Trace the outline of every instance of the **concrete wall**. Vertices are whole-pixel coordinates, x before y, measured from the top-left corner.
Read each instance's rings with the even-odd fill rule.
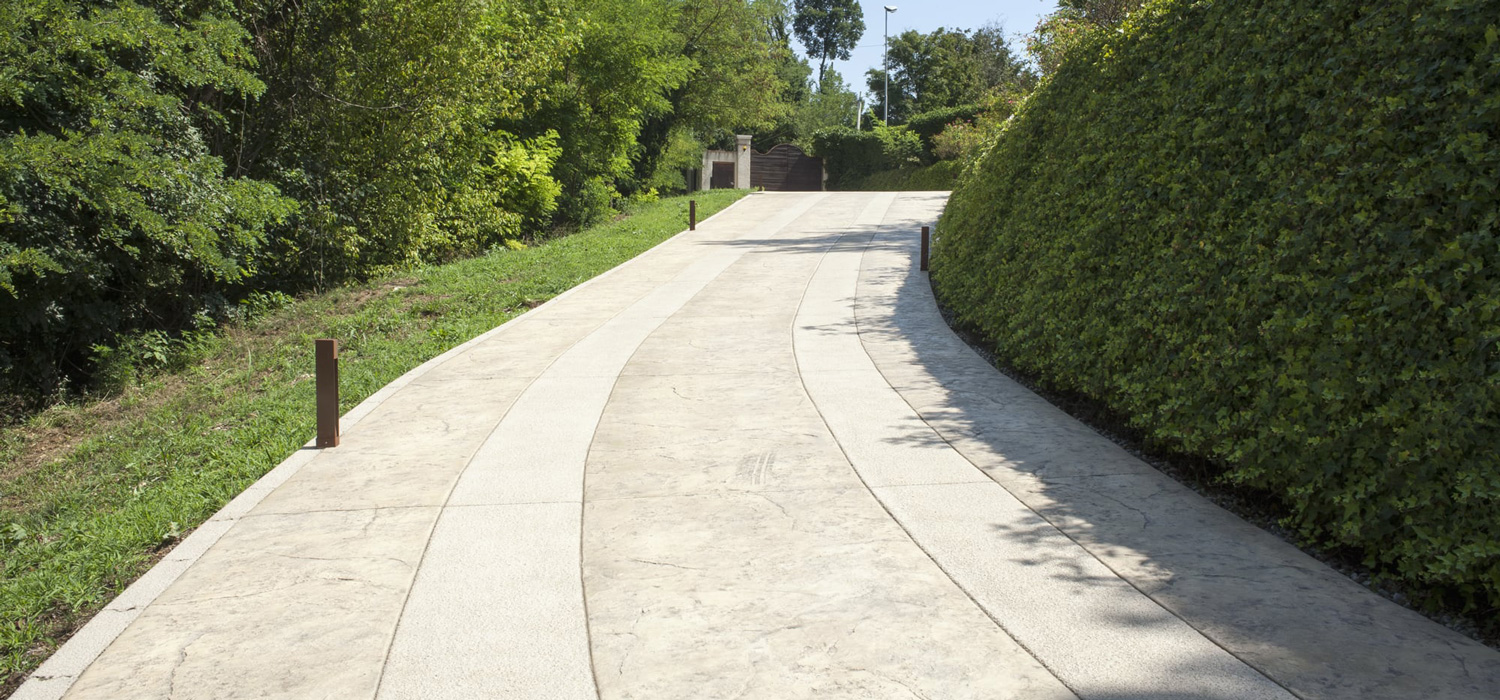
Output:
[[[703,164],[700,176],[699,188],[703,190],[711,189],[712,163],[717,162],[731,162],[735,163],[734,187],[744,189],[750,187],[751,177],[751,159],[753,155],[750,145],[752,137],[748,135],[737,135],[735,151],[706,150],[703,157]]]
[[[704,154],[699,189],[703,190],[707,190],[711,189],[712,164],[716,162],[736,162],[736,153],[731,151],[711,150],[706,150]]]

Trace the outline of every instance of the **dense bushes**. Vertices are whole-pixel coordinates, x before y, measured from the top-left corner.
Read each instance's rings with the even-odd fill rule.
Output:
[[[930,163],[937,159],[934,138],[943,132],[951,124],[958,122],[970,122],[978,116],[980,109],[978,105],[964,105],[956,107],[939,109],[915,115],[908,120],[906,126],[921,139],[924,161]]]
[[[939,160],[934,150],[934,137],[942,133],[948,124],[973,119],[979,110],[975,105],[930,111],[916,116],[907,124],[896,126],[877,125],[870,131],[859,131],[849,128],[831,128],[818,131],[813,135],[811,153],[824,159],[828,174],[828,186],[834,189],[857,187],[859,182],[875,174],[902,168],[910,169]]]
[[[812,154],[823,159],[827,175],[826,184],[829,188],[838,189],[844,183],[854,181],[885,168],[886,162],[879,137],[870,131],[858,131],[847,128],[836,128],[818,131],[813,137]]]
[[[621,201],[674,181],[660,176],[668,145],[754,130],[791,110],[782,73],[805,82],[806,63],[792,55],[784,30],[791,10],[784,3],[735,0],[202,0],[0,0],[0,417],[113,383],[139,348],[173,347],[232,315],[239,303],[265,292],[297,293],[469,255],[609,217]]]
[[[1223,462],[1228,479],[1279,492],[1293,509],[1292,524],[1314,541],[1354,548],[1380,569],[1482,607],[1500,602],[1500,258],[1496,226],[1500,211],[1500,41],[1492,2],[1301,2],[1168,1],[1148,4],[1115,32],[1099,32],[1078,45],[1025,105],[953,197],[934,254],[933,283],[960,319],[993,340],[1003,358],[1062,387],[1090,393],[1130,415],[1157,440]]]
[[[314,0],[296,5],[272,0],[238,1],[251,37],[242,50],[255,56],[257,73],[267,86],[261,98],[239,105],[230,132],[220,136],[221,148],[237,173],[271,184],[300,203],[298,215],[273,231],[259,254],[261,273],[254,285],[293,289],[332,286],[388,270],[471,255],[524,234],[523,222],[545,218],[556,190],[550,172],[558,154],[556,133],[523,140],[496,126],[500,120],[521,116],[547,83],[549,72],[579,39],[571,24],[536,13],[519,0],[483,4],[464,0]]]
[[[891,127],[878,124],[872,131],[858,131],[848,128],[833,128],[821,130],[814,134],[812,142],[812,154],[824,159],[828,187],[835,190],[854,185],[860,180],[878,172],[917,165],[921,162],[922,148],[919,138],[904,126]]]
[[[237,24],[205,16],[169,25],[153,11],[131,3],[86,9],[56,0],[0,5],[0,166],[0,394],[31,387],[56,387],[91,362],[95,345],[112,341],[117,330],[150,326],[191,327],[195,316],[225,306],[222,290],[248,277],[268,226],[285,219],[296,207],[267,184],[224,176],[224,162],[210,153],[202,134],[224,117],[206,97],[237,99],[264,91],[242,48],[244,33]]]

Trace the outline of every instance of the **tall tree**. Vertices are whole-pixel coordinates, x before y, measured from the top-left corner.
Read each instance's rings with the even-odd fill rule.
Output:
[[[226,150],[225,158],[248,176],[273,183],[300,202],[298,216],[269,239],[259,266],[285,287],[326,286],[386,270],[473,253],[523,232],[523,216],[500,205],[501,192],[508,187],[501,162],[526,155],[508,134],[489,128],[499,120],[518,117],[548,88],[547,81],[560,56],[579,44],[579,20],[544,0],[332,0],[241,0],[267,91],[232,132],[245,136]],[[538,142],[537,154],[552,152],[552,147]]]
[[[806,48],[809,57],[819,59],[819,85],[823,80],[827,69],[833,60],[849,60],[850,50],[856,46],[865,29],[862,10],[857,0],[796,0],[794,4],[796,13],[793,23],[794,33]]]
[[[748,2],[744,0],[687,0],[668,4],[676,13],[676,38],[666,55],[681,57],[691,62],[685,80],[665,94],[669,109],[642,120],[634,162],[634,179],[620,183],[627,190],[640,188],[654,176],[673,130],[685,128],[708,140],[737,133],[750,133],[768,127],[788,109],[778,98],[785,86],[776,62],[783,49],[772,42],[763,13],[773,11],[775,2]]]
[[[573,3],[582,16],[582,40],[558,63],[539,110],[521,115],[505,128],[527,136],[543,136],[549,129],[560,133],[563,152],[554,172],[568,193],[559,211],[562,224],[581,227],[609,215],[620,179],[634,177],[634,160],[641,155],[640,139],[643,123],[670,117],[674,107],[668,96],[681,88],[695,69],[694,60],[680,52],[681,40],[676,26],[680,12],[664,0],[596,0]]]
[[[768,42],[773,45],[790,49],[791,27],[793,12],[787,0],[754,0],[751,4],[762,18],[765,28]]]
[[[900,123],[915,114],[938,109],[978,103],[985,95],[1005,86],[1028,86],[1034,78],[1004,40],[1003,29],[996,24],[976,30],[940,28],[926,35],[912,29],[892,38],[889,47],[891,122]],[[867,83],[878,103],[883,97],[884,72],[873,69],[867,72]],[[884,113],[884,104],[876,104],[877,113]]]
[[[32,390],[49,396],[85,376],[93,346],[111,342],[117,333],[187,326],[198,313],[224,305],[224,290],[253,274],[253,254],[264,242],[267,229],[290,214],[294,205],[266,183],[226,176],[224,161],[213,154],[203,136],[225,119],[222,103],[253,99],[265,90],[247,53],[248,36],[240,23],[201,11],[164,12],[133,2],[77,2],[66,0],[29,0],[0,2],[0,393]]]

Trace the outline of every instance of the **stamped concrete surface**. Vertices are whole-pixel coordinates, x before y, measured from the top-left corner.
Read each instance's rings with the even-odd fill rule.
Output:
[[[13,698],[533,698],[680,699],[783,698],[1500,698],[1500,655],[1380,598],[1163,476],[990,368],[944,326],[915,258],[918,228],[937,219],[944,193],[755,194],[631,262],[413,371],[348,414],[340,448],[300,451],[204,525],[42,666]]]

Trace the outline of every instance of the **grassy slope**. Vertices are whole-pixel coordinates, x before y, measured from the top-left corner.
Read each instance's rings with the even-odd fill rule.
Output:
[[[305,299],[243,327],[227,329],[201,361],[181,372],[152,379],[114,399],[55,408],[0,433],[0,549],[4,554],[0,584],[0,693],[11,689],[86,619],[144,571],[186,533],[308,440],[313,432],[312,339],[320,337],[340,338],[343,411],[415,366],[636,255],[684,228],[687,200],[676,197],[645,206],[629,217],[521,251],[505,251]],[[695,194],[704,218],[745,194],[740,190]]]

